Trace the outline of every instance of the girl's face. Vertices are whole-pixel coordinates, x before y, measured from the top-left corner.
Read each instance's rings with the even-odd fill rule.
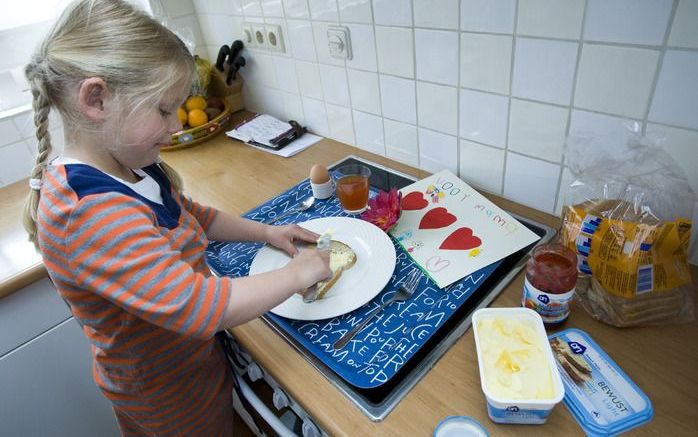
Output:
[[[113,126],[116,135],[111,139],[110,154],[122,165],[128,168],[141,168],[157,162],[161,147],[170,145],[172,134],[181,130],[182,126],[177,115],[177,110],[183,103],[187,96],[188,87],[181,86],[170,90],[156,103],[146,102],[134,110],[127,111],[126,117],[120,118],[117,126]]]

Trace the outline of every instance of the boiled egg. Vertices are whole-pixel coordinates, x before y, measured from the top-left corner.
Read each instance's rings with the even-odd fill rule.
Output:
[[[328,171],[326,167],[320,164],[316,164],[311,167],[309,177],[310,181],[315,184],[322,184],[327,182],[331,179]]]

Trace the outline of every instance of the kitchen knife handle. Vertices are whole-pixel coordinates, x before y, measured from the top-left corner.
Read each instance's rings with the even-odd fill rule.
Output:
[[[231,44],[230,49],[228,61],[228,65],[232,65],[235,60],[235,59],[242,50],[244,47],[243,41],[237,40]]]
[[[233,79],[235,81],[236,75],[240,68],[246,65],[246,60],[243,56],[239,56],[234,62],[230,68],[226,80],[226,85],[230,85]]]
[[[215,66],[218,71],[223,72],[224,70],[224,64],[227,56],[231,55],[231,51],[230,49],[227,45],[223,45],[219,50],[215,65]]]

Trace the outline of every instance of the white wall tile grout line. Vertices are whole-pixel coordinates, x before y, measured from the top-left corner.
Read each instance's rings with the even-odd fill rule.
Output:
[[[673,23],[678,6],[679,0],[674,0],[672,4],[672,9],[670,13],[667,25],[663,39],[663,43],[658,57],[652,84],[650,90],[643,118],[641,121],[642,135],[646,134],[646,128],[652,104],[661,72],[662,71],[664,58],[667,50],[667,46]]]
[[[456,100],[456,166],[457,170],[456,174],[461,178],[461,153],[462,153],[460,141],[461,135],[461,122],[460,124],[461,109],[460,105],[461,101],[461,94],[460,90],[461,86],[461,78],[463,73],[463,63],[461,58],[462,44],[462,32],[460,32],[462,26],[461,19],[462,0],[458,0],[457,10],[458,23],[457,50],[458,65],[457,68],[458,72],[457,77]]]
[[[412,2],[411,7],[412,30],[411,31],[412,36],[413,52],[414,93],[415,107],[415,128],[417,147],[417,168],[421,168],[421,153],[422,147],[420,138],[419,115],[418,107],[417,88],[416,82],[417,80],[417,56],[416,33],[416,28],[414,27],[415,21],[415,13],[414,2]]]
[[[511,106],[513,91],[513,80],[515,68],[515,56],[517,44],[517,40],[516,35],[518,27],[519,4],[519,0],[516,0],[514,19],[514,23],[510,60],[509,91],[507,97],[508,107],[507,105],[506,127],[506,131],[504,149],[502,170],[500,195],[504,197],[506,181],[506,177],[508,154],[510,135],[511,111]]]
[[[584,42],[583,36],[588,12],[588,0],[585,0],[583,10],[579,37],[574,71],[573,75],[571,92],[565,129],[565,137],[563,145],[563,151],[558,176],[557,188],[553,205],[553,213],[558,210],[557,206],[561,200],[561,196],[563,189],[562,185],[563,181],[563,177],[566,160],[566,156],[567,138],[569,137],[572,115],[576,93],[576,89]]]

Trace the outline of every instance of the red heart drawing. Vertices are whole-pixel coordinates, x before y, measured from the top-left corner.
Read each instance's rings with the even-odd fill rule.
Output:
[[[451,214],[443,207],[437,207],[427,212],[422,218],[419,225],[419,229],[436,229],[445,227],[453,223],[457,220],[456,216]]]
[[[401,206],[403,210],[419,210],[424,208],[428,206],[428,202],[423,196],[422,192],[411,192],[402,198]]]
[[[481,239],[473,235],[473,230],[467,227],[463,227],[457,229],[446,238],[438,248],[446,250],[467,250],[475,248],[481,245]]]

